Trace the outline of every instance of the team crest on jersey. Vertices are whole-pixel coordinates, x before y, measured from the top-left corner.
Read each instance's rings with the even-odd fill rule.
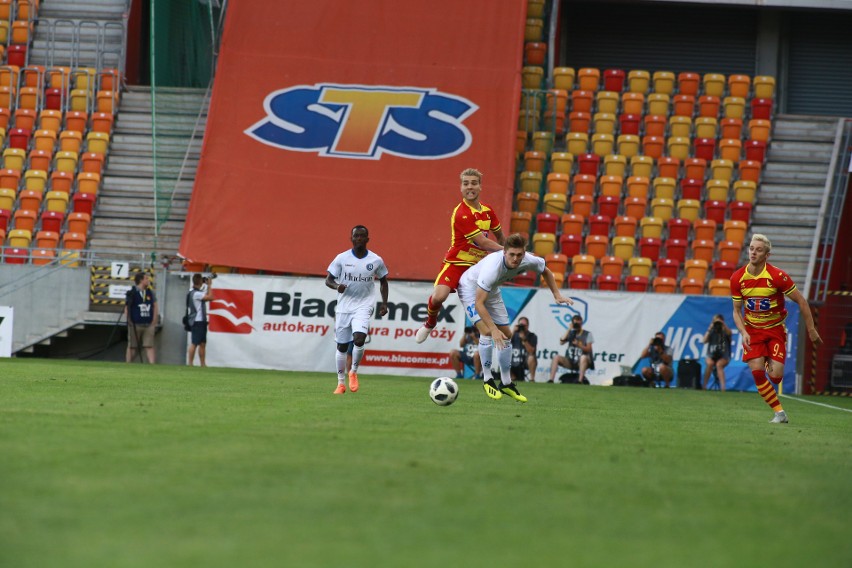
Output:
[[[368,263],[366,267],[368,271],[372,271],[374,266],[372,263]]]
[[[479,107],[463,97],[428,88],[384,86],[346,85],[320,83],[313,85],[300,85],[271,92],[265,99],[264,106],[267,116],[247,129],[245,133],[262,143],[287,150],[316,153],[322,156],[357,159],[380,159],[383,154],[422,160],[441,159],[461,154],[471,145],[472,137],[464,122]]]

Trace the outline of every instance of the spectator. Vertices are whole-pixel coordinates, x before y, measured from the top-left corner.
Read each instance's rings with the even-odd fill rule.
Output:
[[[465,366],[473,367],[476,378],[479,378],[481,374],[481,365],[478,351],[479,333],[475,326],[471,326],[464,329],[464,333],[459,343],[460,349],[455,349],[450,351],[450,355],[451,363],[456,373],[456,378],[460,379],[464,378],[465,370]]]
[[[552,362],[549,382],[555,382],[557,370],[561,366],[577,373],[576,383],[583,384],[590,384],[585,375],[586,371],[594,368],[594,361],[593,346],[594,338],[591,332],[583,329],[583,317],[576,313],[572,318],[572,325],[560,340],[561,345],[568,344],[564,356],[556,356]],[[567,382],[576,382],[572,380]]]
[[[128,291],[126,297],[125,315],[128,325],[128,347],[126,353],[126,361],[131,363],[138,353],[140,362],[142,361],[141,347],[145,350],[149,363],[155,364],[154,336],[158,319],[158,305],[155,293],[149,289],[150,281],[149,274],[139,271],[134,277],[135,286]]]
[[[206,303],[213,299],[212,286],[214,275],[209,278],[203,278],[201,274],[194,274],[192,278],[193,289],[188,294],[188,318],[191,328],[190,344],[188,350],[188,365],[193,367],[195,355],[197,350],[200,367],[206,367],[206,354],[207,328],[208,324]]]
[[[673,375],[672,363],[673,357],[673,350],[665,344],[665,334],[661,332],[657,332],[642,353],[643,358],[648,357],[651,363],[650,367],[644,367],[641,372],[644,378],[648,381],[653,381],[655,384],[662,380],[665,384],[665,388],[669,388]]]
[[[527,380],[534,383],[537,366],[536,350],[537,346],[537,336],[529,330],[529,320],[525,316],[518,319],[511,341],[512,349],[512,355],[510,371],[512,376],[512,380],[518,382]],[[527,370],[529,374],[527,379]]]
[[[721,314],[717,314],[713,318],[709,327],[703,338],[703,342],[707,345],[706,365],[702,385],[706,391],[711,373],[715,367],[716,373],[716,380],[721,391],[725,392],[725,368],[730,361],[732,332],[730,328],[724,323],[724,318]]]

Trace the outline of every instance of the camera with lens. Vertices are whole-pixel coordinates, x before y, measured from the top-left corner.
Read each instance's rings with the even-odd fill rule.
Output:
[[[471,326],[466,326],[464,329],[464,333],[467,334],[473,334],[475,331],[475,327]]]
[[[202,277],[202,282],[206,284],[207,283],[211,280],[215,279],[217,277],[217,273],[213,273],[208,276],[206,276]]]
[[[723,331],[723,327],[722,322],[718,321],[714,321],[712,325],[712,328],[714,332],[720,333]]]
[[[662,349],[664,345],[664,343],[662,339],[658,337],[654,337],[652,341],[652,346],[658,349]]]

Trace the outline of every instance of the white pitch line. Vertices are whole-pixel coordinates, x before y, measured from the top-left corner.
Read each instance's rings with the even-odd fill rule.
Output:
[[[781,394],[781,397],[802,402],[833,409],[848,412],[852,412],[852,409],[849,409],[827,404],[812,401],[799,398],[794,396]]]

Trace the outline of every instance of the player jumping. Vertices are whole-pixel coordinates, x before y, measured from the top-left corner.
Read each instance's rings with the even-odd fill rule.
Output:
[[[443,303],[458,286],[459,280],[467,269],[478,262],[490,252],[501,251],[504,238],[500,223],[493,209],[479,200],[482,187],[481,183],[482,173],[475,169],[469,168],[461,172],[460,176],[463,201],[454,208],[451,218],[452,243],[443,260],[443,266],[434,283],[433,293],[428,300],[427,320],[417,332],[415,338],[417,343],[423,343],[437,323],[437,318]],[[489,231],[493,232],[497,242],[488,237]]]

